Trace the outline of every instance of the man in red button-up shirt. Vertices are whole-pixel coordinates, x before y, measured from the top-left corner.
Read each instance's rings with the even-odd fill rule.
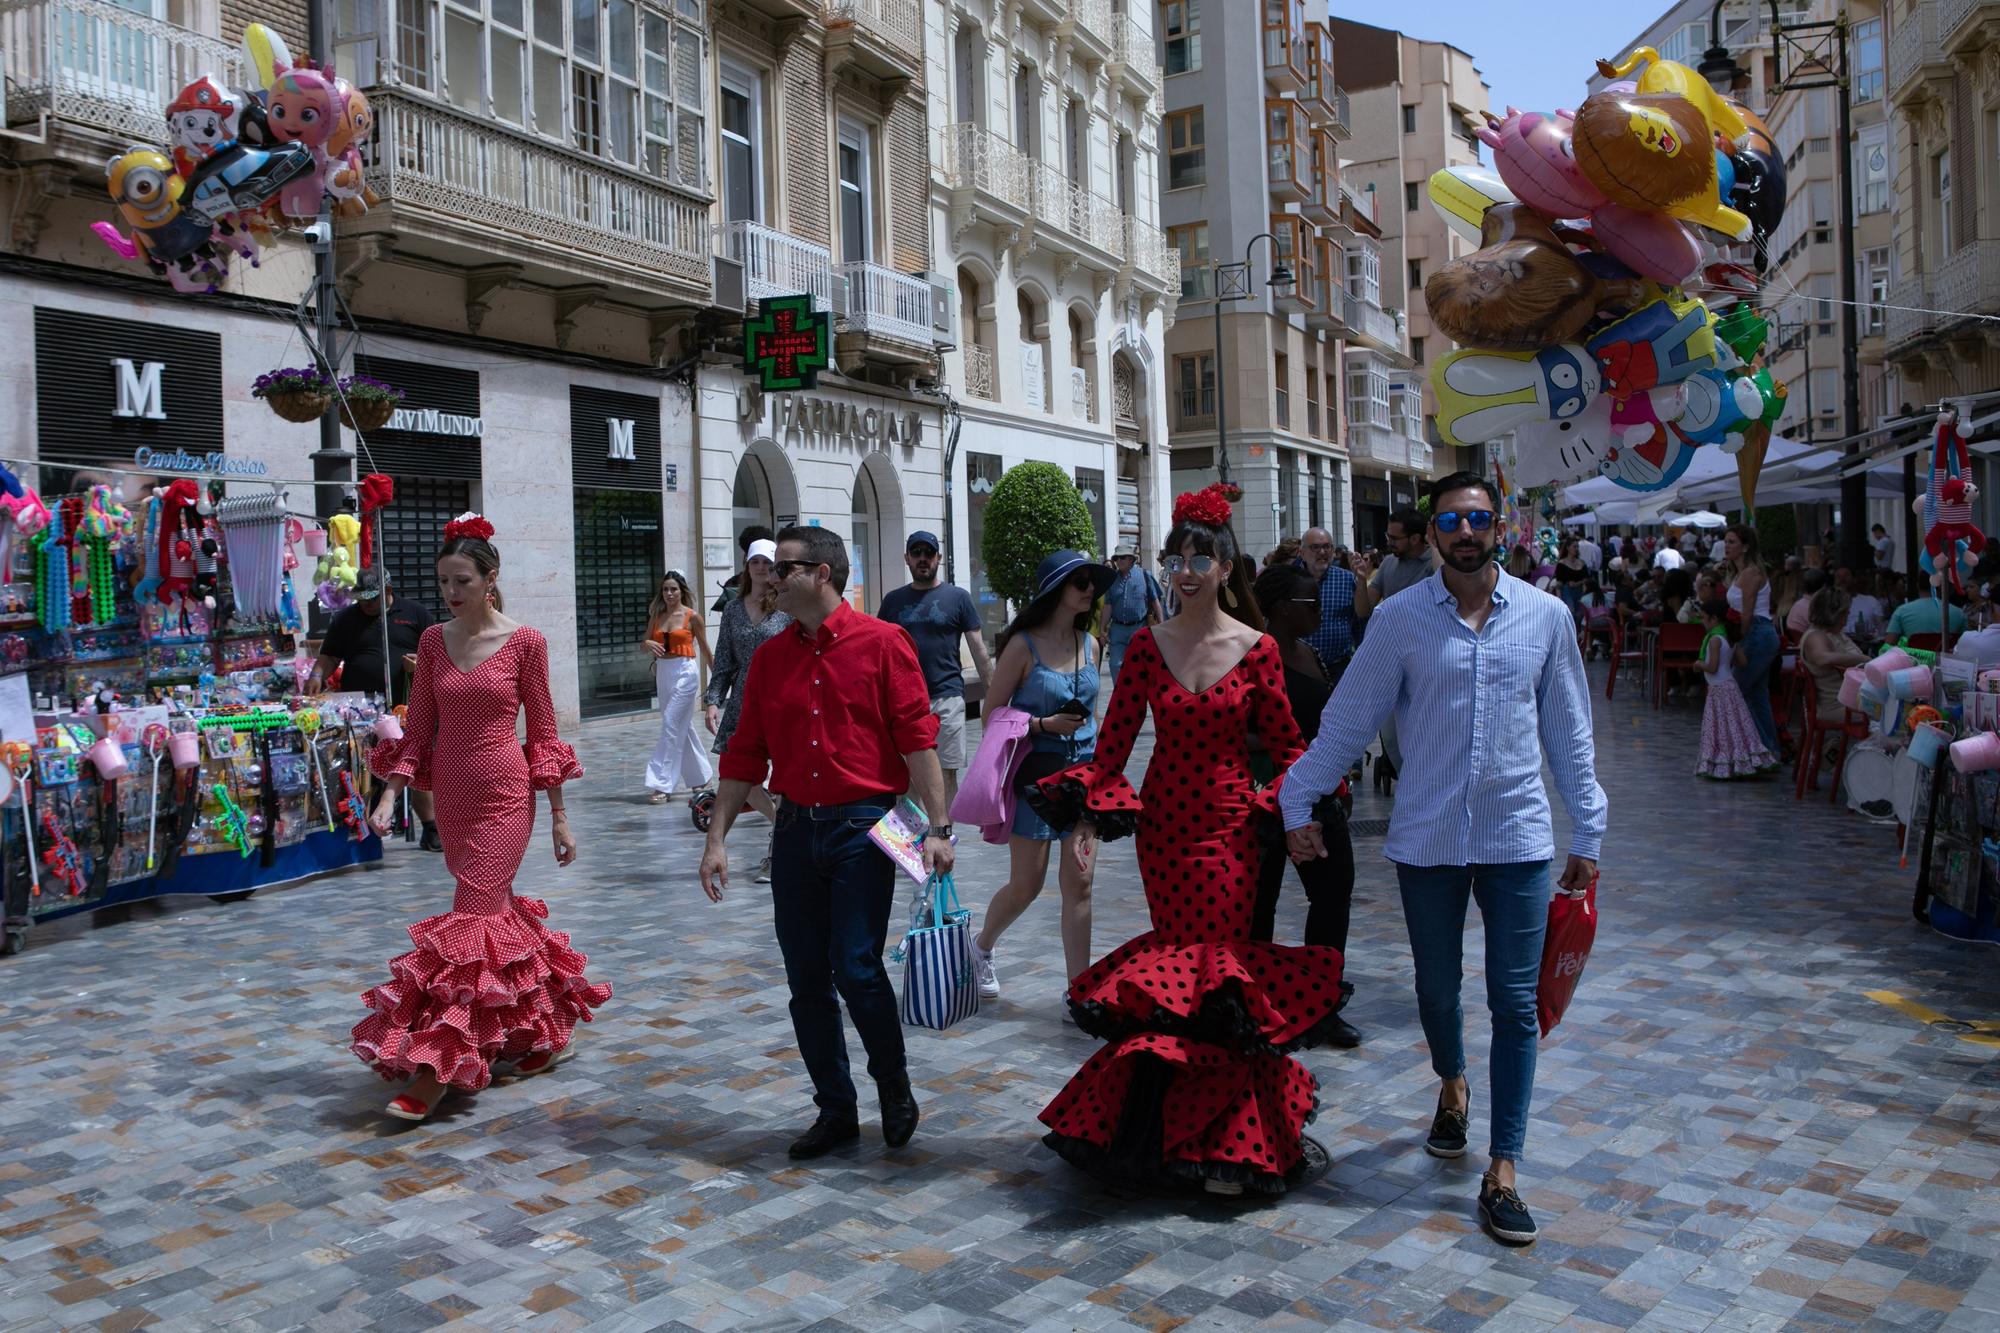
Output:
[[[880,1102],[885,1142],[899,1148],[914,1132],[919,1112],[909,1084],[897,997],[881,960],[898,877],[895,865],[868,837],[869,830],[909,790],[926,811],[931,827],[922,851],[932,873],[948,873],[954,861],[942,773],[935,750],[938,725],[914,648],[901,627],[855,612],[842,600],[850,565],[843,540],[826,529],[794,525],[780,532],[772,573],[779,608],[796,622],[757,648],[745,680],[740,723],[722,756],[721,781],[699,873],[705,893],[719,903],[728,884],[725,838],[750,791],[766,780],[780,800],[772,848],[771,882],[775,929],[787,972],[795,1034],[815,1088],[818,1119],[789,1149],[794,1158],[814,1157],[858,1137],[857,1093],[850,1075],[840,1009],[843,1000],[865,1048]]]

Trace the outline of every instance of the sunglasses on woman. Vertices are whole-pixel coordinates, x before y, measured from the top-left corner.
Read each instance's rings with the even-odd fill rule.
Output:
[[[1095,580],[1089,572],[1079,572],[1068,580],[1067,587],[1078,590],[1089,590],[1094,591]]]
[[[1214,569],[1216,563],[1213,557],[1199,554],[1191,557],[1185,557],[1178,555],[1169,556],[1163,563],[1163,568],[1171,575],[1178,575],[1185,570],[1199,576],[1207,575]]]
[[[1471,510],[1467,511],[1444,511],[1437,514],[1434,521],[1439,531],[1447,534],[1456,532],[1462,523],[1471,531],[1484,532],[1492,527],[1495,516],[1492,510]]]

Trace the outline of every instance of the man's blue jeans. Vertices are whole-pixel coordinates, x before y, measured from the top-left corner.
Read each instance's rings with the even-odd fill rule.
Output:
[[[890,807],[893,797],[857,805],[806,808],[786,801],[778,810],[772,849],[772,891],[775,931],[787,971],[791,1014],[800,1051],[815,1087],[815,1102],[822,1110],[855,1115],[858,1097],[851,1075],[839,1002],[844,1000],[868,1056],[869,1073],[879,1087],[907,1083],[906,1057],[896,993],[881,960],[899,871],[868,837],[868,831]]]
[[[1466,1071],[1461,1001],[1463,937],[1469,897],[1477,898],[1485,928],[1485,968],[1492,1029],[1489,1076],[1491,1080],[1491,1157],[1518,1162],[1523,1152],[1536,1062],[1538,1031],[1536,996],[1550,897],[1547,861],[1431,867],[1396,866],[1413,956],[1420,1017],[1437,1075],[1450,1081]]]

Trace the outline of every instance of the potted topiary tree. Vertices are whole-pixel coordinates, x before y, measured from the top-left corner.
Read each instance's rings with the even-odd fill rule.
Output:
[[[1056,550],[1071,549],[1096,556],[1097,535],[1089,512],[1070,475],[1058,464],[1028,461],[1009,470],[994,487],[985,510],[981,555],[989,585],[1018,609],[1034,598],[1036,568],[1043,558]]]

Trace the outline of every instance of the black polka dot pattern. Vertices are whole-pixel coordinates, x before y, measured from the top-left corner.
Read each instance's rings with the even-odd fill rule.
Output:
[[[1277,946],[1249,941],[1260,851],[1256,820],[1274,813],[1278,783],[1257,791],[1248,769],[1248,733],[1257,731],[1282,770],[1303,750],[1284,690],[1277,645],[1266,636],[1219,682],[1197,695],[1184,689],[1167,670],[1148,630],[1132,637],[1093,759],[1043,781],[1044,796],[1076,799],[1104,825],[1136,822],[1139,862],[1153,929],[1116,949],[1076,978],[1068,994],[1091,1030],[1115,1037],[1080,1069],[1040,1117],[1058,1140],[1107,1150],[1135,1115],[1158,1118],[1160,1166],[1280,1190],[1301,1161],[1300,1133],[1316,1109],[1316,1081],[1282,1050],[1312,1042],[1345,1001],[1341,955],[1333,949]],[[1155,747],[1142,792],[1136,794],[1122,772],[1149,707],[1155,717]],[[1158,1106],[1138,1106],[1134,1071],[1147,1061],[1163,1062],[1171,1077],[1136,1080]]]

